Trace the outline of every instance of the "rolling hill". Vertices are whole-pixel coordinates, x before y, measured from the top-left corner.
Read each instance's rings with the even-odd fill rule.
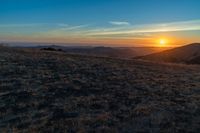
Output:
[[[136,58],[141,59],[153,61],[164,62],[181,63],[196,64],[200,64],[200,43],[195,43],[191,44],[184,46],[168,50],[161,52],[148,55],[139,57]]]
[[[171,48],[167,48],[149,47],[98,47],[74,46],[76,47],[69,46],[65,46],[51,45],[49,46],[44,46],[34,47],[37,48],[44,49],[51,48],[49,49],[53,48],[59,50],[61,50],[67,53],[75,54],[86,55],[96,56],[103,57],[121,58],[131,58],[139,56],[142,56],[154,53],[163,51]]]
[[[38,49],[16,48],[0,47],[0,132],[7,132],[25,133],[40,132],[108,132],[132,133],[143,132],[165,133],[178,132],[189,132],[198,133],[200,121],[200,66],[146,62],[138,60],[133,60],[99,57],[70,54],[60,51],[46,51]]]

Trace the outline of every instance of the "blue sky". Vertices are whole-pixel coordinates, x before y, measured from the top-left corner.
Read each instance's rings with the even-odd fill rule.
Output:
[[[0,9],[0,41],[30,41],[34,42],[36,40],[43,42],[53,41],[55,42],[72,43],[100,43],[107,44],[120,42],[120,44],[135,43],[133,42],[144,44],[153,43],[149,41],[143,41],[140,39],[155,38],[155,35],[165,36],[178,39],[188,37],[186,41],[200,41],[198,40],[200,33],[200,11],[200,0],[1,0]]]

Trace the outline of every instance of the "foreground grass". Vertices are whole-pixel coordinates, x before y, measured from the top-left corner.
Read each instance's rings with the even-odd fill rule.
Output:
[[[198,132],[200,129],[200,66],[192,66],[169,64],[162,64],[130,60],[125,60],[106,58],[84,56],[76,55],[71,55],[60,52],[54,52],[26,49],[17,49],[2,47],[0,50],[0,130],[3,132],[171,132]]]

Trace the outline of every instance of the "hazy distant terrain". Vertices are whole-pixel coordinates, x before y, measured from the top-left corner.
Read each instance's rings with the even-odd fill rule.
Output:
[[[195,43],[193,44],[192,44],[176,48],[168,50],[158,53],[156,53],[140,57],[139,58],[141,59],[153,61],[164,62],[182,63],[193,64],[200,64],[200,43]]]
[[[126,133],[139,132],[151,132],[155,133],[166,132],[170,133],[175,132],[199,132],[200,128],[200,66],[196,65],[189,65],[153,63],[135,60],[125,60],[113,58],[96,57],[71,54],[67,54],[64,52],[48,51],[37,49],[29,49],[0,47],[0,127],[0,132],[96,132],[122,132]]]
[[[171,48],[167,48],[149,47],[101,47],[77,46],[71,47],[73,46],[61,46],[52,45],[48,46],[39,46],[34,48],[42,48],[40,49],[49,48],[53,48],[58,50],[58,49],[63,51],[64,52],[74,54],[87,55],[98,56],[105,57],[122,58],[132,58],[138,56],[142,56],[154,53],[160,52]]]

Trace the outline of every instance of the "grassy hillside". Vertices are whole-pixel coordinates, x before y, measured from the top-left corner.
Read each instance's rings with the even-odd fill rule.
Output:
[[[199,57],[200,59],[200,43],[195,43],[193,44],[192,44],[176,48],[169,50],[168,50],[161,52],[148,55],[140,57],[139,58],[141,59],[153,61],[163,62],[167,62],[182,63],[196,64],[200,64]]]
[[[125,60],[75,55],[52,51],[45,51],[26,49],[18,49],[2,47],[0,49],[0,132],[95,132],[145,132],[199,132],[200,128],[200,66],[195,66],[177,65],[142,62],[143,61]]]

